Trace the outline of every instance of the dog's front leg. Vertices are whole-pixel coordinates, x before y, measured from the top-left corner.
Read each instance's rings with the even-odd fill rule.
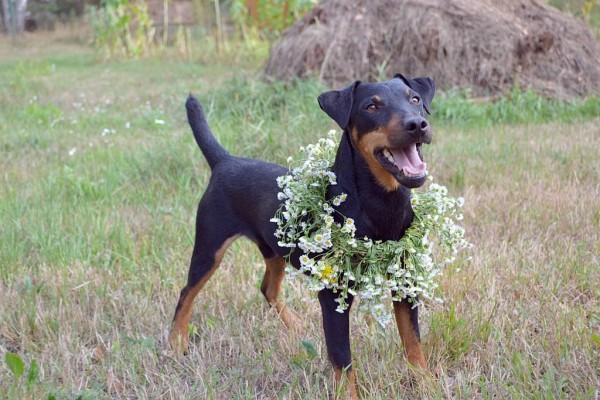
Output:
[[[418,319],[418,307],[413,307],[406,299],[399,302],[395,301],[393,303],[395,317],[397,325],[405,350],[406,355],[409,361],[412,365],[423,369],[427,369],[427,363],[421,347]]]
[[[349,308],[343,313],[336,312],[338,303],[334,300],[339,296],[330,289],[322,289],[318,295],[319,300],[322,310],[324,334],[325,332],[326,345],[329,359],[333,365],[336,392],[345,375],[349,390],[350,398],[354,400],[358,399],[355,383],[354,373],[352,369],[351,360],[351,354],[349,332],[349,314],[353,299],[351,295],[346,299]]]

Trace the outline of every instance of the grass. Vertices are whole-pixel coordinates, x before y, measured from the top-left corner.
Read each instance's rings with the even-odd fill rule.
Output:
[[[545,2],[559,9],[564,12],[582,19],[586,22],[597,36],[600,35],[600,3],[596,0],[548,0]]]
[[[37,36],[18,47],[0,42],[0,345],[0,392],[9,399],[184,398],[326,398],[331,396],[331,370],[326,356],[317,302],[301,283],[285,283],[285,301],[303,317],[307,328],[299,335],[286,330],[258,292],[264,266],[256,249],[244,239],[234,243],[218,272],[197,299],[192,321],[192,343],[188,357],[173,356],[165,344],[178,293],[185,281],[192,243],[195,210],[209,173],[186,125],[183,103],[190,90],[202,99],[217,137],[232,153],[282,163],[303,144],[310,143],[333,126],[314,100],[326,88],[314,81],[267,85],[252,70],[228,64],[202,65],[165,59],[97,63],[88,48],[68,40],[49,42]],[[352,314],[353,353],[361,394],[366,398],[457,398],[598,399],[600,383],[600,202],[600,127],[599,99],[566,103],[548,101],[527,93],[514,93],[493,103],[477,104],[462,93],[439,94],[433,102],[434,143],[425,150],[432,174],[454,194],[466,197],[465,226],[474,247],[471,263],[464,257],[440,279],[445,303],[428,305],[421,314],[424,350],[436,377],[416,384],[403,357],[401,344],[393,325],[383,329],[359,315]],[[24,362],[22,374],[15,374],[4,358],[14,352]]]

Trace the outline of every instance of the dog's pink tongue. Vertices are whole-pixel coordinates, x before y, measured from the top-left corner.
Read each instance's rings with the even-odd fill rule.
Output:
[[[405,148],[397,150],[390,150],[394,158],[395,164],[399,170],[403,170],[406,175],[421,175],[426,169],[426,164],[422,162],[419,156],[416,148],[416,144],[413,144]]]

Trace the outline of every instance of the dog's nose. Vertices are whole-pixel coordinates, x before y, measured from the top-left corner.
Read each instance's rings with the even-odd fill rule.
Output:
[[[426,119],[422,117],[415,117],[405,121],[404,126],[405,131],[410,135],[416,138],[419,138],[425,135],[429,129],[429,125]]]

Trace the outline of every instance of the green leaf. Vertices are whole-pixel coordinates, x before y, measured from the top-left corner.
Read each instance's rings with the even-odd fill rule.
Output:
[[[146,348],[150,350],[154,350],[156,347],[156,340],[152,337],[145,337],[141,340],[141,344]]]
[[[32,386],[35,382],[39,374],[39,368],[36,360],[32,359],[26,380],[27,380],[27,385]]]
[[[7,365],[10,370],[15,376],[17,379],[23,374],[24,370],[24,363],[22,359],[18,355],[14,353],[9,352],[5,354],[5,360]]]
[[[310,340],[305,339],[301,341],[301,345],[303,346],[307,353],[310,358],[311,359],[315,359],[318,355],[317,351],[314,345]]]
[[[600,334],[598,334],[594,333],[593,335],[592,333],[591,339],[592,343],[597,346],[600,346]]]

